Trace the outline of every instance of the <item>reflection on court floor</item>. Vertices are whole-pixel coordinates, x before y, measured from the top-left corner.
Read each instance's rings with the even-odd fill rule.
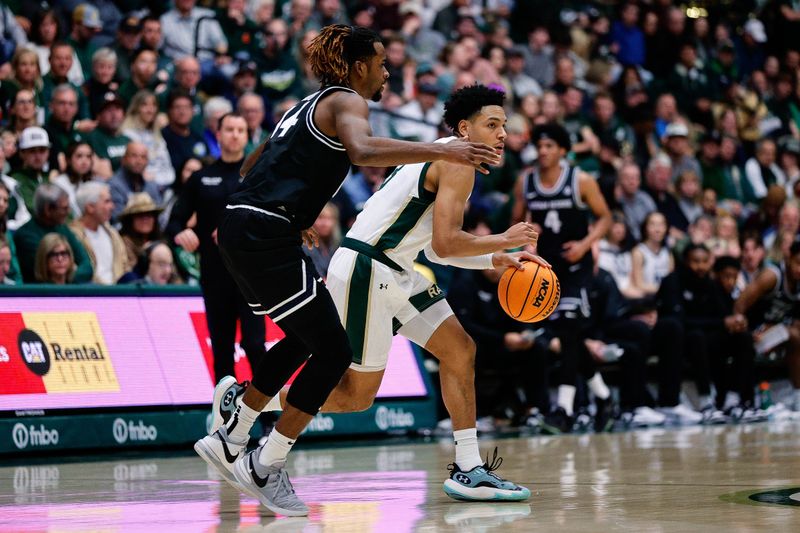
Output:
[[[0,531],[220,531],[344,531],[389,533],[407,531],[612,531],[695,531],[702,527],[712,532],[736,524],[736,530],[799,531],[800,525],[800,423],[647,430],[615,434],[519,438],[481,441],[484,451],[497,445],[505,459],[502,474],[531,488],[534,495],[528,503],[458,503],[446,497],[440,488],[453,453],[450,441],[297,450],[289,464],[295,487],[312,511],[306,519],[269,517],[257,503],[211,475],[202,460],[187,453],[91,461],[42,460],[0,462]]]

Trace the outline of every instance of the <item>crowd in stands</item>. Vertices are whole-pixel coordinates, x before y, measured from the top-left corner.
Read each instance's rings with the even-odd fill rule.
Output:
[[[374,134],[424,142],[451,134],[442,127],[443,103],[454,89],[477,83],[503,89],[507,96],[507,137],[502,165],[477,176],[467,219],[474,231],[504,231],[512,220],[519,177],[535,166],[537,153],[529,138],[535,125],[558,122],[568,130],[572,145],[568,160],[596,178],[615,219],[609,231],[593,250],[597,272],[587,353],[596,362],[623,361],[622,405],[632,423],[658,423],[657,399],[638,381],[648,370],[645,359],[667,345],[684,356],[671,366],[660,353],[657,396],[678,394],[681,374],[694,378],[701,407],[713,409],[696,420],[716,421],[756,410],[754,362],[778,351],[787,362],[793,387],[789,407],[800,411],[800,334],[791,321],[800,317],[791,299],[800,295],[800,73],[800,3],[786,0],[699,3],[691,9],[670,0],[619,1],[477,0],[89,0],[6,1],[0,9],[0,283],[197,284],[199,259],[165,236],[171,211],[187,179],[219,157],[218,118],[235,109],[248,122],[247,154],[266,139],[285,111],[320,86],[304,60],[307,46],[325,24],[340,23],[369,26],[383,34],[390,77],[381,101],[369,103]],[[509,379],[545,373],[558,351],[558,339],[549,339],[544,327],[524,328],[478,300],[498,283],[491,273],[458,272],[427,264],[478,344],[479,409],[493,418],[524,419],[533,411],[547,412],[546,383],[522,382],[513,398],[504,393]],[[354,167],[341,190],[316,222],[322,241],[311,257],[322,274],[343,234],[391,169]],[[786,292],[782,317],[758,310]],[[646,343],[623,336],[642,327]]]

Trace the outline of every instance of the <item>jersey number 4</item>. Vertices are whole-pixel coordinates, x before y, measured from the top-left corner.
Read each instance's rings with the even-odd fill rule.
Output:
[[[558,211],[554,210],[549,210],[546,215],[543,223],[544,227],[548,228],[555,234],[559,234],[562,226]]]

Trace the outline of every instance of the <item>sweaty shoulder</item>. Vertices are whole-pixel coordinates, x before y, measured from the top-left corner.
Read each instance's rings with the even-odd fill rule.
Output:
[[[368,117],[369,109],[365,100],[359,94],[348,91],[336,91],[320,100],[316,107],[314,120],[317,125],[325,134],[333,137],[337,137],[336,126],[336,116],[342,113],[346,113],[355,114],[364,118]]]

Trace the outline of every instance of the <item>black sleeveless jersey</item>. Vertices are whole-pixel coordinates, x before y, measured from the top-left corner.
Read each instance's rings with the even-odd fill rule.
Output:
[[[229,205],[246,205],[276,213],[290,219],[294,227],[300,230],[306,229],[312,225],[323,208],[340,187],[350,168],[351,162],[344,147],[338,139],[326,135],[314,124],[314,112],[317,104],[328,95],[340,91],[355,92],[347,87],[328,87],[308,96],[289,110],[279,122],[259,158],[229,200]]]
[[[537,168],[528,174],[524,181],[524,192],[526,204],[531,216],[531,221],[538,224],[541,228],[536,252],[553,265],[557,272],[563,266],[568,265],[561,255],[564,243],[583,239],[588,233],[589,222],[586,205],[581,201],[579,186],[578,169],[562,161],[561,165],[562,169],[556,185],[550,189],[543,187]],[[592,263],[591,254],[587,253],[579,263]]]
[[[748,319],[753,325],[768,324],[784,324],[788,325],[800,317],[800,293],[791,291],[788,285],[785,262],[776,265],[769,263],[765,268],[772,270],[777,278],[776,285],[772,291],[756,302],[748,312]]]

